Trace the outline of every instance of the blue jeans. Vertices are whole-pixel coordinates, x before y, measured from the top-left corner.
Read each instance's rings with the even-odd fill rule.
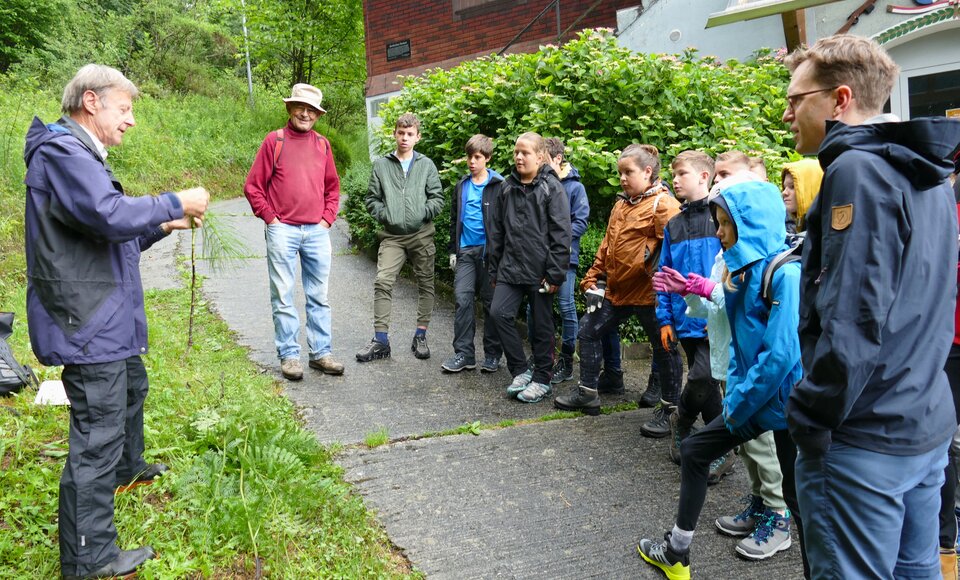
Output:
[[[328,281],[332,258],[332,253],[329,229],[319,224],[295,226],[279,223],[266,225],[267,258],[276,349],[280,360],[300,357],[299,333],[300,324],[294,296],[298,260],[301,266],[303,287],[306,299],[307,339],[310,360],[317,359],[332,352],[331,341],[332,318],[328,298]]]
[[[558,307],[561,315],[561,336],[562,348],[561,352],[572,356],[576,348],[576,341],[578,330],[578,320],[574,295],[576,284],[576,267],[570,267],[567,272],[566,277],[557,294]]]
[[[813,579],[885,578],[940,579],[937,517],[949,441],[944,441],[932,451],[913,456],[897,456],[879,453],[837,442],[833,443],[824,455],[812,455],[801,450],[796,463],[796,482],[800,510],[803,515],[805,543]]]

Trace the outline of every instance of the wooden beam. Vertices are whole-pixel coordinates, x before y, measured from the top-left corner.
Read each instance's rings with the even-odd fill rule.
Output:
[[[805,10],[800,10],[785,12],[781,14],[784,35],[787,51],[791,52],[807,42],[806,35],[806,27]]]

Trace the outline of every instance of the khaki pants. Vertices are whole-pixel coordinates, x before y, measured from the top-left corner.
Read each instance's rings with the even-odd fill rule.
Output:
[[[378,252],[377,275],[374,286],[374,329],[378,332],[388,332],[392,306],[392,290],[398,274],[405,262],[409,259],[418,287],[417,325],[425,327],[429,324],[435,299],[434,286],[435,260],[436,249],[434,242],[435,226],[431,221],[414,234],[402,235],[393,235],[383,231],[379,232],[380,244]]]

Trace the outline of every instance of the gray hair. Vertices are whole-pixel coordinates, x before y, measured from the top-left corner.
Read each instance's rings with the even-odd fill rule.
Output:
[[[138,88],[118,70],[104,65],[92,64],[87,64],[80,69],[69,83],[65,86],[61,104],[62,111],[68,115],[83,109],[83,96],[86,91],[92,91],[102,98],[113,89],[128,93],[131,98],[136,98],[139,93]]]

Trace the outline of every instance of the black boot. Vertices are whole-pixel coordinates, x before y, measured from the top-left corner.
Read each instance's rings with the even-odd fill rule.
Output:
[[[557,409],[572,411],[579,411],[589,415],[595,416],[600,414],[601,407],[599,397],[596,389],[589,388],[579,384],[577,388],[567,395],[555,398],[554,405]]]
[[[573,352],[565,352],[565,347],[562,347],[559,359],[558,360],[553,369],[553,375],[550,382],[553,384],[557,384],[573,379]]]
[[[597,385],[597,389],[599,393],[603,394],[622,395],[625,391],[622,370],[610,370],[604,369],[600,374]]]
[[[672,405],[665,401],[660,401],[654,409],[653,418],[641,426],[641,434],[646,437],[655,438],[663,438],[670,435],[670,422],[669,420],[670,414],[676,410],[676,406]]]
[[[639,401],[639,407],[644,408],[654,407],[660,402],[661,396],[661,387],[659,378],[659,374],[652,369],[648,378],[648,384],[646,389]]]
[[[116,559],[90,574],[84,575],[63,575],[62,577],[67,580],[79,580],[105,578],[112,578],[120,576],[126,576],[133,573],[141,565],[147,560],[154,558],[155,554],[152,548],[148,546],[146,546],[133,550],[122,550]]]

